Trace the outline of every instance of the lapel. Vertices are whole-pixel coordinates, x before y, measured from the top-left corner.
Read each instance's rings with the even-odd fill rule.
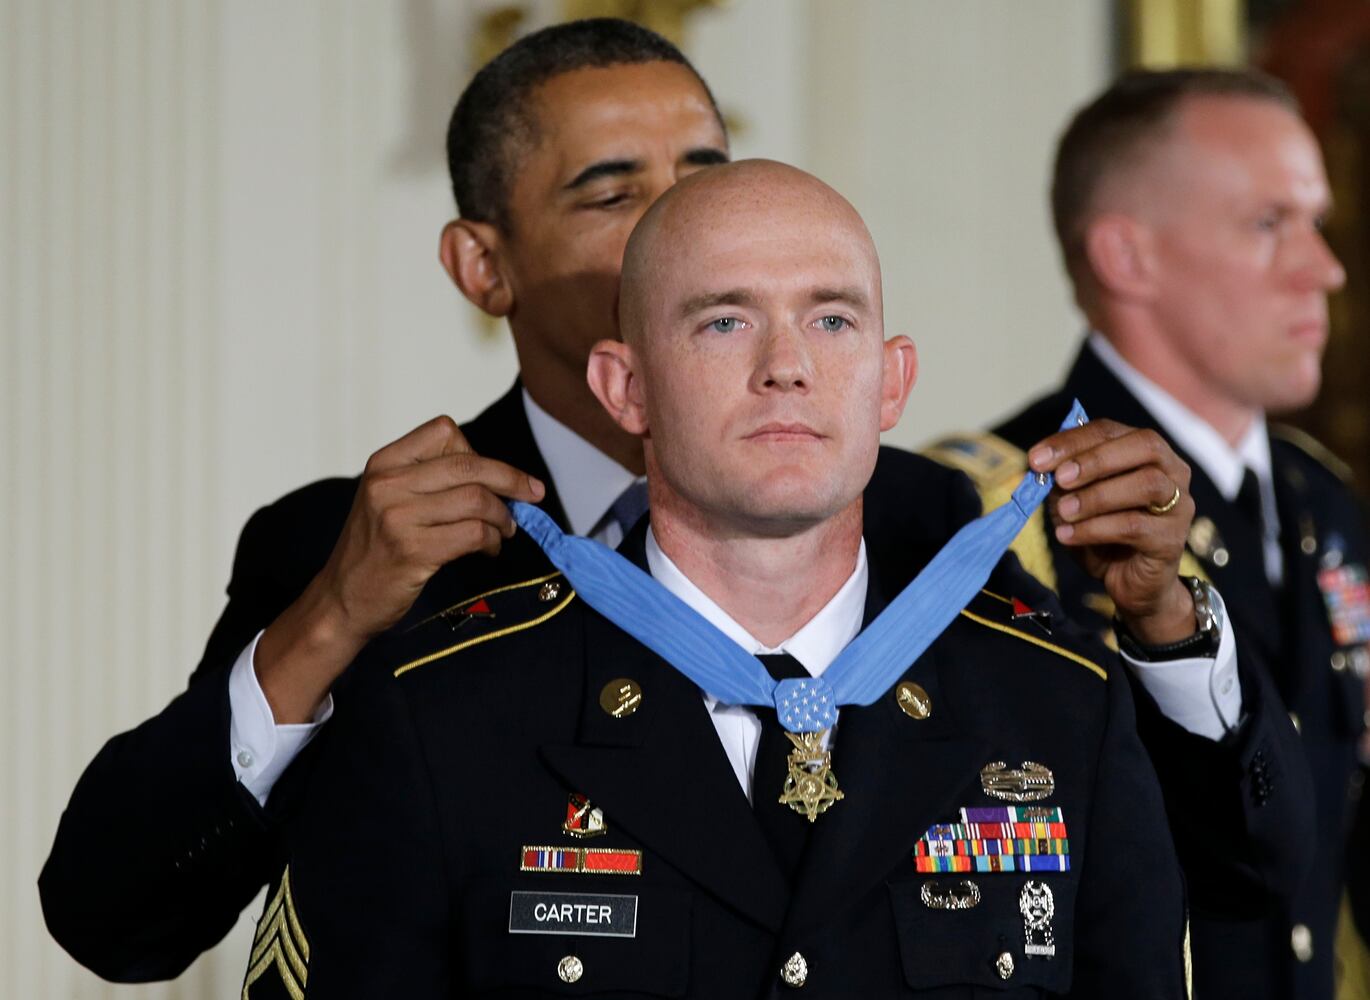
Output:
[[[539,506],[551,516],[564,531],[570,529],[551,475],[532,435],[523,401],[521,380],[517,380],[507,393],[461,428],[472,448],[477,454],[507,463],[541,480],[548,492]]]
[[[1297,465],[1287,460],[1282,443],[1271,437],[1272,469],[1280,527],[1280,540],[1284,566],[1284,578],[1282,590],[1285,632],[1289,640],[1285,646],[1292,654],[1271,659],[1283,696],[1291,707],[1300,702],[1301,688],[1308,679],[1308,673],[1302,669],[1303,657],[1312,651],[1314,660],[1326,641],[1310,633],[1311,628],[1326,635],[1326,619],[1322,614],[1324,605],[1317,581],[1320,548],[1318,528],[1307,492],[1307,482]],[[1304,613],[1309,608],[1316,609],[1312,614]]]
[[[1199,464],[1175,442],[1169,443],[1192,470],[1190,489],[1196,508],[1196,524],[1202,517],[1211,521],[1229,558],[1221,565],[1214,561],[1212,547],[1195,554],[1222,595],[1230,616],[1247,638],[1259,645],[1268,663],[1278,659],[1282,635],[1280,610],[1276,595],[1265,577],[1262,543],[1256,528],[1248,523],[1241,511],[1224,497]],[[1086,346],[1082,348],[1066,380],[1066,394],[1080,399],[1091,416],[1107,417],[1135,427],[1164,432],[1152,415]],[[1052,543],[1059,561],[1063,551],[1053,538]]]
[[[435,573],[399,626],[401,631],[442,611],[454,604],[506,585],[530,579],[551,572],[548,562],[538,546],[521,531],[502,544],[499,558],[489,559],[476,553],[446,564]],[[461,429],[476,454],[504,462],[538,478],[546,485],[547,493],[540,505],[565,531],[569,528],[554,483],[532,435],[523,404],[521,382],[517,381],[508,392]]]
[[[913,720],[899,708],[891,692],[866,707],[846,707],[841,710],[832,763],[845,798],[816,820],[787,917],[786,938],[830,921],[905,860],[911,873],[913,844],[932,823],[945,818],[968,779],[984,762],[989,745],[967,735],[948,710],[939,690],[938,676],[946,656],[940,638],[903,675],[925,687],[934,709],[926,720]],[[868,593],[866,622],[884,606],[874,583]]]
[[[727,904],[774,932],[781,928],[790,892],[752,813],[697,688],[670,665],[598,614],[584,614],[585,685],[575,744],[542,746],[542,757],[559,776],[604,809],[606,817],[641,842],[650,851]],[[613,718],[598,704],[602,688],[617,678],[630,678],[641,687],[640,709],[626,718]],[[646,527],[645,517],[620,547],[623,554],[645,568],[642,546]]]

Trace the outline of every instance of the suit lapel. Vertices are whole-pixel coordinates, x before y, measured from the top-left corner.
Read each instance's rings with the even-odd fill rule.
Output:
[[[1326,619],[1321,615],[1324,605],[1317,581],[1319,566],[1318,528],[1306,492],[1307,484],[1301,472],[1294,464],[1284,461],[1280,446],[1272,439],[1272,468],[1281,535],[1280,539],[1284,566],[1284,581],[1281,589],[1283,620],[1288,640],[1284,649],[1294,651],[1291,655],[1275,656],[1268,660],[1280,675],[1277,679],[1282,694],[1290,707],[1300,703],[1301,688],[1307,681],[1302,665],[1304,651],[1318,649],[1321,645],[1316,637],[1307,633],[1310,627],[1325,631]],[[1313,615],[1300,614],[1306,608],[1318,609]],[[1306,551],[1303,545],[1304,539],[1312,540]]]
[[[516,380],[512,389],[463,427],[466,438],[477,454],[507,463],[541,480],[548,492],[539,506],[551,516],[563,530],[569,530],[567,519],[550,473],[534,439],[523,402],[521,380]]]
[[[1229,614],[1239,629],[1271,659],[1277,659],[1282,640],[1282,620],[1276,594],[1266,576],[1263,542],[1258,529],[1235,504],[1226,500],[1207,476],[1188,456],[1180,454],[1193,468],[1191,491],[1196,507],[1196,519],[1206,517],[1212,522],[1228,558],[1221,566],[1216,562],[1213,553],[1201,558],[1205,569],[1222,595]]]
[[[399,626],[402,630],[427,619],[457,603],[502,586],[526,580],[552,571],[540,548],[522,532],[502,544],[499,558],[491,560],[475,553],[446,564],[435,573]],[[508,392],[462,428],[468,442],[477,454],[504,462],[538,478],[546,485],[547,493],[540,505],[564,530],[568,530],[566,518],[550,474],[533,438],[523,403],[521,382],[517,381]]]
[[[549,766],[569,784],[603,808],[607,818],[712,894],[769,929],[779,929],[789,893],[719,740],[698,689],[664,661],[598,615],[586,615],[586,684],[579,736],[575,745],[544,745],[542,753]],[[600,690],[618,678],[630,678],[641,687],[640,709],[626,718],[614,718],[599,706]]]
[[[576,744],[543,746],[542,756],[556,773],[602,808],[609,819],[714,896],[771,930],[781,928],[790,891],[757,823],[697,687],[666,662],[597,613],[585,617],[585,687]],[[621,678],[631,679],[641,687],[641,703],[634,713],[616,719],[600,706],[601,690]],[[645,517],[619,548],[624,556],[645,567],[644,543],[647,523]]]

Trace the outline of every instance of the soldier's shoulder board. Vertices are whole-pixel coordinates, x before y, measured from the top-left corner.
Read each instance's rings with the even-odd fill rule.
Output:
[[[398,648],[404,651],[397,657],[393,675],[399,677],[416,669],[450,657],[464,650],[539,626],[562,612],[575,599],[575,592],[561,573],[552,573],[485,591],[465,598],[409,628],[399,639]]]
[[[1295,427],[1282,424],[1270,424],[1269,429],[1271,436],[1293,446],[1322,466],[1343,482],[1350,483],[1353,477],[1352,467],[1309,434]]]
[[[1015,597],[983,590],[960,612],[960,616],[977,624],[1048,651],[1065,660],[1084,668],[1101,679],[1107,679],[1107,669],[1092,658],[1057,641],[1051,614],[1034,609]]]
[[[932,443],[920,452],[927,457],[963,472],[970,477],[982,494],[1006,482],[1016,483],[1027,467],[1025,452],[995,434],[985,431],[974,431],[950,435]]]
[[[1026,452],[988,430],[950,435],[933,443],[921,451],[923,455],[966,474],[972,481],[980,498],[983,511],[988,512],[1008,502],[1028,469]],[[1038,509],[1010,546],[1024,568],[1048,589],[1057,590],[1058,580],[1049,543],[1044,513]]]

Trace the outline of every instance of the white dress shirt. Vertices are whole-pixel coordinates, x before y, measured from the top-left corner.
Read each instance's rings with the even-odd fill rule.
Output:
[[[592,538],[615,549],[622,540],[622,530],[616,522],[605,519],[612,504],[638,477],[543,410],[524,389],[523,398],[525,409],[534,440],[547,466],[572,533]]]
[[[849,642],[860,632],[863,621],[868,583],[868,571],[865,542],[861,541],[853,572],[831,599],[796,633],[773,648],[756,639],[683,574],[659,546],[649,526],[646,542],[646,557],[651,576],[750,654],[788,653],[813,676],[820,676]],[[721,742],[741,786],[750,801],[756,754],[762,725],[751,707],[724,704],[705,692],[704,701]]]
[[[522,395],[525,411],[535,443],[543,457],[573,533],[592,537],[613,548],[622,540],[622,528],[606,514],[622,492],[638,478],[539,407],[524,388]],[[231,763],[238,778],[263,806],[277,779],[333,713],[332,694],[327,696],[310,724],[277,725],[255,673],[254,658],[259,632],[240,654],[230,672],[229,682]]]

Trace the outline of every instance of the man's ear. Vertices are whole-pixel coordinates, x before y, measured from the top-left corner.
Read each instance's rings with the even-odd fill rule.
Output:
[[[900,335],[887,340],[883,346],[883,370],[880,417],[881,432],[891,430],[899,421],[917,377],[918,361],[916,347],[910,338]]]
[[[1098,215],[1088,223],[1084,235],[1084,251],[1088,264],[1101,291],[1111,297],[1129,301],[1148,300],[1154,295],[1155,258],[1153,247],[1154,234],[1151,228],[1141,221],[1123,213],[1114,212]]]
[[[502,267],[502,237],[493,225],[456,218],[443,228],[440,239],[439,256],[444,268],[453,282],[466,298],[487,314],[496,318],[508,315],[513,305],[513,294]]]
[[[607,412],[622,429],[635,436],[646,436],[648,429],[646,408],[641,381],[635,369],[636,360],[632,348],[622,341],[607,339],[598,342],[592,349],[587,366],[587,382],[591,390]]]

